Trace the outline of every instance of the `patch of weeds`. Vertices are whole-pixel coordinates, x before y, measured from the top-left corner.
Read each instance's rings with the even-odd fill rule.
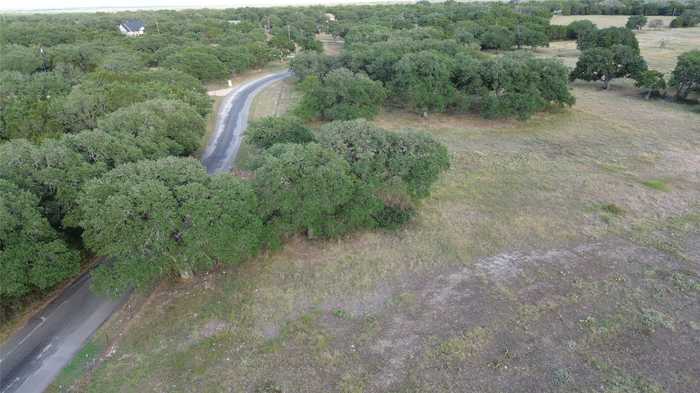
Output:
[[[346,373],[341,379],[338,386],[341,393],[363,393],[365,390],[365,386],[366,384],[364,380],[350,373]]]
[[[616,334],[621,330],[623,323],[623,319],[618,317],[612,318],[600,319],[591,316],[579,321],[580,325],[594,336],[603,339],[608,338]]]
[[[559,368],[554,370],[553,375],[553,383],[556,385],[563,385],[571,383],[573,380],[568,370],[564,368]]]
[[[691,276],[687,273],[683,272],[674,272],[671,276],[671,281],[674,287],[679,290],[683,292],[700,291],[700,281],[696,278]]]
[[[387,302],[389,306],[409,307],[415,304],[417,299],[414,293],[407,292],[403,292],[403,293],[393,296]]]
[[[267,352],[275,352],[286,346],[290,342],[312,349],[317,355],[325,350],[329,345],[330,339],[317,323],[321,313],[318,311],[313,311],[302,316],[296,320],[288,321],[281,330],[278,336],[267,341],[263,348]]]
[[[641,184],[649,188],[665,192],[670,191],[670,188],[665,181],[658,179],[649,179],[651,180],[642,181],[642,183]]]
[[[601,214],[601,218],[604,222],[609,223],[613,218],[623,216],[625,213],[624,209],[613,203],[608,203],[600,206]]]
[[[465,361],[466,359],[484,348],[492,338],[491,334],[485,329],[481,327],[477,327],[455,337],[446,340],[439,344],[437,351],[438,355],[448,361]]]
[[[602,377],[604,383],[602,387],[604,392],[609,393],[666,393],[664,389],[659,385],[641,376],[632,376],[600,359],[596,357],[589,359],[592,366],[603,374]]]
[[[513,360],[513,354],[507,349],[505,349],[502,356],[490,362],[489,361],[489,366],[497,370],[503,369],[507,369],[508,368],[507,364],[512,358]]]
[[[336,317],[337,318],[347,320],[351,318],[350,314],[346,311],[340,308],[337,308],[332,310],[332,315]]]
[[[665,393],[665,390],[659,385],[640,376],[631,376],[623,374],[617,370],[615,374],[606,380],[606,387],[605,392],[610,393]]]
[[[266,381],[255,388],[254,392],[257,393],[283,393],[283,391],[281,387],[273,382],[269,381]]]
[[[667,328],[672,330],[674,326],[673,320],[668,316],[662,313],[652,309],[644,309],[640,315],[640,319],[639,320],[641,327],[642,332],[648,335],[652,334],[660,327]]]
[[[64,367],[51,386],[56,388],[55,391],[67,391],[85,372],[91,368],[104,349],[104,344],[95,340],[91,340],[75,355],[68,365]],[[49,391],[53,391],[50,387]]]

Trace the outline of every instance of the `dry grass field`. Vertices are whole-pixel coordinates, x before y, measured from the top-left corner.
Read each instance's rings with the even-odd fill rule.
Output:
[[[371,231],[332,241],[292,240],[282,251],[264,254],[237,267],[221,269],[185,283],[164,283],[150,295],[137,297],[124,312],[111,320],[53,386],[51,391],[124,392],[499,392],[600,392],[689,393],[700,387],[700,163],[700,115],[677,103],[644,100],[623,81],[602,92],[597,84],[576,83],[572,86],[578,103],[572,108],[541,114],[528,121],[487,121],[471,115],[431,115],[428,119],[398,111],[386,111],[374,120],[379,125],[398,132],[410,128],[426,130],[449,147],[452,168],[443,176],[413,222],[396,232]],[[256,98],[255,116],[280,113],[297,99],[288,83],[279,83]],[[649,60],[662,66],[661,55],[652,55]],[[678,56],[680,46],[671,46],[672,57]],[[646,58],[650,49],[643,44],[642,53]]]
[[[700,48],[700,27],[676,29],[664,28],[655,29],[645,28],[635,34],[639,42],[642,55],[646,60],[650,67],[665,73],[670,73],[675,66],[677,56],[681,53],[694,49]],[[549,48],[539,48],[535,51],[541,55],[558,57],[568,66],[574,67],[579,53],[575,41],[559,41],[550,43]],[[624,26],[627,20],[628,16],[614,16],[596,15],[594,16],[556,16],[552,19],[552,23],[565,25],[575,20],[586,19],[590,20],[599,27]],[[666,24],[670,23],[670,17],[649,17],[649,19],[663,19]]]

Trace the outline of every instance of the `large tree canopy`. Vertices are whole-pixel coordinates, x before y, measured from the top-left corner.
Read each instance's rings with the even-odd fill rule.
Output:
[[[304,80],[301,85],[304,96],[298,108],[298,113],[305,117],[319,117],[330,120],[345,120],[357,118],[371,118],[377,115],[378,111],[386,96],[386,92],[381,82],[372,80],[364,74],[355,74],[346,68],[340,68],[329,72],[322,80],[313,75]]]
[[[691,90],[700,88],[700,50],[691,50],[693,51],[686,52],[679,56],[676,66],[672,72],[670,84],[677,88],[677,96],[680,98],[686,98]]]
[[[40,212],[39,201],[37,197],[29,192],[22,190],[12,183],[0,178],[0,272],[0,299],[16,298],[35,289],[47,289],[76,274],[79,269],[79,256],[77,251],[71,250],[52,228]]]
[[[113,264],[100,267],[95,277],[95,287],[107,293],[118,293],[132,286],[143,286],[170,272],[185,273],[210,267],[216,261],[235,263],[255,253],[259,247],[262,228],[256,212],[257,206],[255,195],[247,183],[227,175],[209,178],[199,162],[193,159],[177,158],[165,158],[157,161],[144,161],[120,166],[101,177],[88,183],[79,198],[81,228],[85,228],[83,237],[87,246],[98,254],[115,258]]]
[[[176,100],[154,99],[122,108],[98,120],[98,128],[110,134],[126,134],[134,137],[134,141],[144,152],[148,158],[156,158],[168,155],[188,155],[199,148],[202,136],[205,132],[205,121],[191,106]]]
[[[419,113],[431,111],[444,111],[454,100],[455,90],[450,81],[455,65],[454,61],[444,54],[432,51],[423,51],[416,53],[408,54],[402,57],[395,67],[396,73],[392,86],[398,98],[404,101],[409,108]]]
[[[607,89],[610,82],[613,78],[629,77],[634,78],[647,69],[646,63],[634,48],[624,45],[615,45],[610,48],[594,48],[583,51],[579,58],[575,68],[570,75],[571,80],[579,79],[589,81],[603,81],[603,88]]]

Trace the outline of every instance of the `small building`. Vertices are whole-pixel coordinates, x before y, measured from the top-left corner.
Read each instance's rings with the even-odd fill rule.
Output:
[[[130,36],[139,36],[143,35],[145,30],[145,26],[143,21],[135,20],[128,20],[123,22],[118,26],[121,33]]]
[[[331,22],[335,22],[336,20],[336,18],[334,14],[330,13],[326,13],[323,15],[326,20],[326,21]]]

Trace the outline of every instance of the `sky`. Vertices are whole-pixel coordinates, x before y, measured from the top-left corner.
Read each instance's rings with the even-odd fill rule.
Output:
[[[307,5],[314,4],[365,3],[375,3],[379,0],[198,0],[118,0],[114,1],[104,0],[0,0],[0,10],[47,10],[70,9],[111,9],[124,8],[129,9],[172,8],[228,8],[249,6]]]

